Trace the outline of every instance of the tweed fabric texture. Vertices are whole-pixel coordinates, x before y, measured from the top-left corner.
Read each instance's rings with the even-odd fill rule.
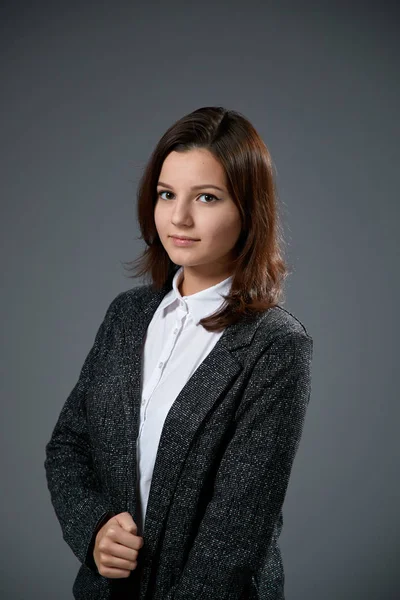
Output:
[[[310,395],[313,340],[299,320],[279,305],[226,328],[217,343],[184,386],[167,415],[162,432],[155,462],[138,565],[129,578],[116,580],[104,578],[97,571],[92,555],[95,531],[111,515],[126,511],[137,519],[135,449],[140,409],[141,355],[148,324],[170,285],[157,292],[148,284],[121,293],[111,302],[75,385],[65,402],[46,449],[45,469],[52,502],[65,540],[82,564],[73,587],[75,600],[252,600],[284,600],[284,573],[278,541],[282,526],[282,508],[293,462],[298,448]]]

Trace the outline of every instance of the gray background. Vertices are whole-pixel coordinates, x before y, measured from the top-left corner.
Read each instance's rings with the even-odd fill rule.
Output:
[[[45,446],[63,404],[75,382],[108,305],[119,292],[141,283],[128,278],[122,263],[136,257],[142,248],[135,220],[135,187],[154,145],[174,120],[203,105],[221,105],[241,111],[252,121],[270,149],[277,168],[289,263],[293,271],[288,281],[286,307],[304,323],[314,339],[313,389],[304,432],[285,502],[282,541],[288,600],[392,600],[400,598],[395,574],[399,548],[398,417],[398,343],[396,309],[399,302],[398,188],[399,134],[399,22],[396,3],[330,3],[202,2],[110,2],[3,2],[0,9],[1,111],[1,205],[2,281],[1,308],[4,343],[1,359],[1,474],[1,599],[68,599],[79,564],[64,541],[50,502],[43,467]]]

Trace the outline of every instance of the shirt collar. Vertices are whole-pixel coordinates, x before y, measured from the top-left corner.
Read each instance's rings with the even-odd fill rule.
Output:
[[[221,305],[224,301],[223,295],[227,295],[230,290],[233,278],[232,276],[229,277],[213,286],[191,295],[187,296],[182,296],[179,291],[178,287],[183,273],[183,267],[181,266],[174,275],[172,283],[172,288],[163,299],[159,306],[159,310],[162,310],[173,303],[180,304],[187,309],[197,325],[201,319],[214,313]]]

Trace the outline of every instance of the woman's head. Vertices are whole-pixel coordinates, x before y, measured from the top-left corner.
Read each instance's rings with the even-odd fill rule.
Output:
[[[240,213],[236,204],[228,191],[225,171],[221,164],[207,148],[195,148],[183,151],[173,151],[164,159],[157,186],[157,197],[154,214],[157,232],[161,242],[170,259],[174,264],[182,266],[186,269],[192,268],[200,275],[221,280],[229,276],[234,269],[233,262],[236,256],[234,250],[242,229]],[[172,236],[182,236],[191,237],[195,241],[181,243]]]
[[[149,275],[155,287],[160,288],[170,280],[179,265],[196,266],[206,269],[227,269],[225,276],[233,275],[231,291],[225,307],[214,316],[207,317],[202,324],[210,330],[215,330],[235,321],[242,315],[265,309],[281,301],[283,281],[288,272],[282,256],[282,238],[280,230],[272,161],[268,149],[250,122],[240,113],[220,107],[203,107],[185,116],[172,125],[161,138],[153,152],[142,176],[138,190],[138,222],[147,247],[142,255],[133,262],[134,277]],[[172,241],[172,235],[183,235],[198,239],[189,247],[179,247]],[[192,190],[193,186],[211,184],[218,186],[222,191],[208,187]]]

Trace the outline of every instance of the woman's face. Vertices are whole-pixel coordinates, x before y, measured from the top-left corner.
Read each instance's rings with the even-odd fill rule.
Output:
[[[178,265],[189,267],[203,266],[228,267],[234,256],[233,250],[241,231],[241,221],[239,211],[227,189],[224,169],[214,156],[206,149],[193,149],[185,152],[172,151],[165,159],[161,170],[157,187],[157,200],[154,214],[157,231],[161,241],[172,262]],[[188,236],[195,240],[184,245],[172,236]]]

